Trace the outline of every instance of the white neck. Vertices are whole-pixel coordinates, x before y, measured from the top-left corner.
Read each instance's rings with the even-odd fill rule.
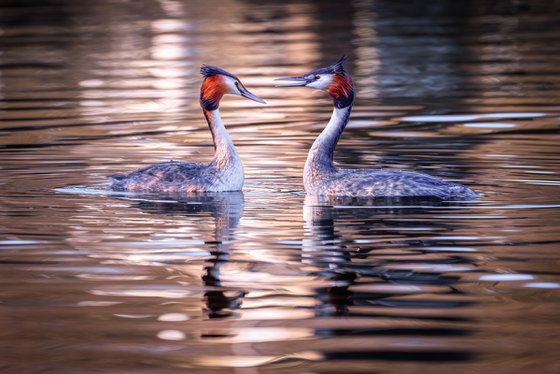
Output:
[[[218,108],[211,111],[204,110],[204,113],[208,123],[213,139],[215,150],[215,154],[211,164],[220,169],[226,168],[231,164],[241,164],[241,161],[238,155],[232,140],[223,123]]]
[[[348,122],[352,106],[350,105],[343,108],[334,108],[333,113],[326,127],[317,138],[310,149],[305,166],[305,172],[312,170],[310,169],[316,170],[320,169],[325,170],[334,170],[333,159],[334,150],[342,133]]]

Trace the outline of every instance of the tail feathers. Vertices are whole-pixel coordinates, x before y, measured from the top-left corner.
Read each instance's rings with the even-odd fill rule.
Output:
[[[110,188],[115,191],[124,191],[126,190],[125,185],[126,185],[127,175],[123,174],[114,174],[107,177],[111,180],[111,184]]]
[[[107,177],[115,181],[119,181],[123,180],[128,176],[124,174],[114,174]]]

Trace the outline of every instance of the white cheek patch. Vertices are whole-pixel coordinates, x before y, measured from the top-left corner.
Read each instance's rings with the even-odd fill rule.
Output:
[[[240,91],[239,90],[235,84],[236,81],[233,78],[225,76],[223,78],[225,83],[228,88],[228,93],[232,94],[241,95]]]
[[[308,84],[307,83],[307,87],[319,89],[324,90],[326,90],[331,83],[332,82],[332,78],[333,76],[329,74],[322,74],[324,75],[320,75],[320,78]]]

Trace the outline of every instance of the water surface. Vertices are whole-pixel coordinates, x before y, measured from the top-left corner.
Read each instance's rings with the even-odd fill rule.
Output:
[[[559,342],[560,142],[560,5],[557,1],[505,2],[427,2],[405,7],[392,1],[289,1],[276,3],[236,0],[207,2],[167,0],[136,2],[116,1],[5,1],[0,4],[0,228],[0,371],[7,373],[109,372],[113,373],[242,372],[372,373],[436,372],[559,372],[557,351]],[[341,165],[421,171],[468,185],[483,194],[479,202],[459,203],[403,199],[318,199],[304,195],[301,174],[308,148],[330,117],[331,103],[324,94],[303,89],[274,89],[273,77],[298,75],[331,63],[346,52],[358,94],[352,118],[334,155]],[[243,192],[205,195],[190,198],[113,194],[106,191],[106,176],[166,160],[210,160],[214,148],[198,104],[201,63],[215,64],[237,74],[249,89],[269,102],[265,107],[242,98],[226,97],[220,110],[245,165],[246,185]]]

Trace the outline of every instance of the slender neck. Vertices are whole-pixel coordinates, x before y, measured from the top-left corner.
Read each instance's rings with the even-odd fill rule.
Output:
[[[208,123],[213,139],[215,150],[215,154],[211,164],[219,168],[227,167],[230,163],[239,161],[240,160],[232,140],[223,123],[220,116],[219,109],[217,108],[210,110],[203,108],[203,112]]]
[[[339,139],[349,120],[352,104],[351,104],[342,108],[335,106],[330,120],[325,128],[317,138],[310,149],[306,163],[306,168],[313,166],[314,169],[334,169],[333,160],[333,153]]]

